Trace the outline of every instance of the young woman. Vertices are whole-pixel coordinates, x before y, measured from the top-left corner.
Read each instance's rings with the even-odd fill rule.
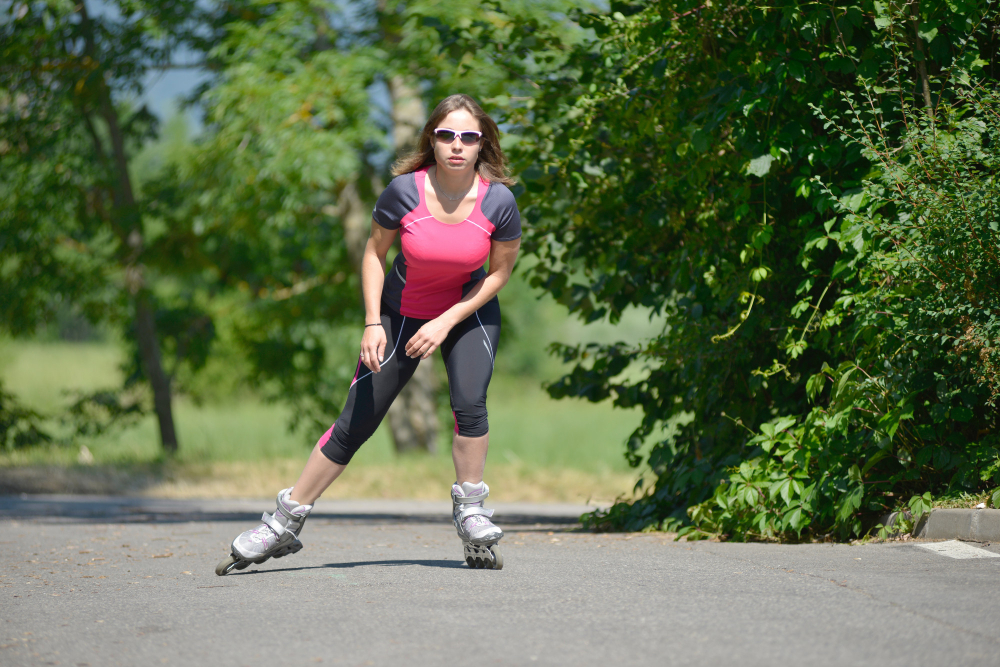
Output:
[[[374,432],[420,361],[440,348],[445,362],[455,423],[453,453],[456,481],[452,488],[454,522],[470,567],[502,568],[503,560],[497,544],[504,532],[490,521],[493,511],[482,508],[490,488],[482,481],[489,436],[486,401],[500,330],[500,312],[497,295],[509,279],[520,245],[520,215],[508,186],[512,184],[500,145],[497,125],[470,96],[458,94],[446,98],[435,108],[422,132],[416,152],[394,165],[394,179],[379,197],[362,262],[362,286],[366,316],[357,370],[343,412],[314,448],[296,484],[278,493],[276,512],[262,515],[262,524],[239,535],[231,544],[231,555],[216,566],[219,576],[301,550],[300,530],[319,496],[344,470],[356,451]],[[402,248],[386,274],[386,254],[398,233]]]

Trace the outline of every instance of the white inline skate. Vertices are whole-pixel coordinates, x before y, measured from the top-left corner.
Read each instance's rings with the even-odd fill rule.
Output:
[[[278,558],[298,552],[303,546],[297,537],[314,505],[302,505],[289,499],[292,487],[279,492],[276,501],[276,509],[272,516],[266,513],[262,515],[262,523],[255,528],[242,533],[232,542],[230,555],[216,566],[215,573],[221,577],[235,570],[243,570],[251,564],[260,564],[271,558]]]
[[[452,486],[453,519],[458,534],[463,541],[465,561],[471,568],[503,569],[503,559],[498,543],[503,536],[503,531],[489,520],[494,511],[484,509],[483,504],[489,493],[489,487],[483,482],[476,484],[465,482],[460,485],[456,483]]]

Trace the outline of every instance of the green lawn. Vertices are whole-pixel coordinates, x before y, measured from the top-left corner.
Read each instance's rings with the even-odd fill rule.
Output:
[[[629,472],[622,454],[624,440],[639,420],[638,413],[612,409],[607,403],[596,405],[580,401],[554,401],[539,387],[539,381],[499,375],[490,387],[491,462],[521,465],[527,468],[565,468],[594,473]],[[180,461],[188,463],[220,461],[259,461],[274,458],[304,458],[320,433],[288,432],[287,407],[265,404],[254,398],[197,405],[182,397],[175,402],[175,418],[181,444]],[[112,344],[6,341],[0,344],[0,376],[6,389],[30,407],[51,414],[70,400],[69,391],[113,387],[119,380],[120,351]],[[155,423],[150,416],[133,429],[106,437],[83,440],[98,463],[129,464],[156,461],[160,451]],[[383,466],[397,463],[387,430],[383,426],[355,458],[356,466]],[[7,458],[6,463],[71,463],[76,460],[77,448],[43,449]],[[438,458],[449,460],[450,423],[444,423]]]

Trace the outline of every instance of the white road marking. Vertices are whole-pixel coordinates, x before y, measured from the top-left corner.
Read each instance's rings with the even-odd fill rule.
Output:
[[[993,558],[1000,557],[1000,554],[995,553],[955,540],[944,541],[946,542],[918,544],[918,546],[951,558],[960,559]]]

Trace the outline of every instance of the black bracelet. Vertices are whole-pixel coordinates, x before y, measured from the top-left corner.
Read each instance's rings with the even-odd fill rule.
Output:
[[[382,324],[380,323],[373,323],[371,324],[366,324],[365,327],[366,328],[373,326],[380,326],[381,328]]]

